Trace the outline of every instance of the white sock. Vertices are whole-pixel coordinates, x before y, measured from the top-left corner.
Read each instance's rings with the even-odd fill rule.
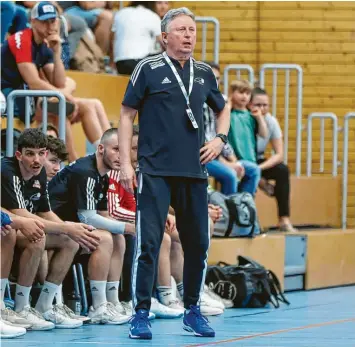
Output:
[[[183,282],[181,282],[177,284],[177,289],[181,298],[182,300],[184,296],[184,291]]]
[[[107,282],[106,287],[106,293],[107,301],[112,303],[115,304],[119,303],[118,293],[119,289],[119,281],[113,281],[111,282]]]
[[[172,288],[167,286],[158,286],[157,288],[159,300],[163,305],[167,306],[171,303],[170,302],[174,301],[175,298],[174,297]]]
[[[107,302],[106,297],[106,285],[107,281],[98,281],[90,280],[90,286],[92,297],[92,305],[94,309],[99,307],[102,304]]]
[[[1,305],[0,310],[5,309],[4,298],[5,293],[8,282],[8,279],[6,278],[2,278],[1,280],[0,291],[1,289],[0,303],[0,307]]]
[[[36,305],[36,310],[42,313],[43,313],[49,310],[53,307],[53,301],[56,293],[58,289],[59,285],[45,281],[40,295]]]
[[[16,286],[15,305],[15,311],[18,312],[22,311],[26,306],[30,306],[29,299],[30,292],[32,287],[27,287],[17,284]]]
[[[62,306],[64,304],[63,300],[62,285],[61,283],[58,287],[57,292],[55,294],[55,300],[57,305]]]

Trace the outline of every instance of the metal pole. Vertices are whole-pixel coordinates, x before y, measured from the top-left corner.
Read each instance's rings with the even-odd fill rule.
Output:
[[[247,71],[248,73],[249,82],[253,85],[254,85],[254,72],[253,68],[249,65],[245,64],[230,64],[225,67],[223,75],[223,91],[225,95],[228,95],[229,81],[229,73],[231,70],[235,70],[235,71],[240,73],[243,70]]]
[[[277,71],[275,68],[273,71],[272,92],[272,114],[275,118],[276,116],[276,112],[277,102],[276,104],[277,98]]]
[[[325,120],[323,117],[320,121],[320,158],[320,168],[319,170],[322,174],[324,171],[324,141],[325,141],[324,137],[325,129],[324,130],[325,124]]]
[[[46,134],[48,125],[48,115],[47,106],[48,108],[47,98],[45,97],[43,98],[42,109],[42,130],[44,134]]]
[[[285,116],[284,131],[284,137],[287,141],[284,141],[284,161],[286,165],[288,161],[288,152],[289,132],[289,96],[290,76],[290,70],[287,69],[285,72],[285,103],[284,112]]]
[[[198,17],[195,17],[196,22],[205,23],[207,27],[207,23],[213,23],[214,25],[214,57],[213,59],[214,63],[218,64],[219,62],[219,54],[220,34],[220,24],[217,18],[213,17],[202,17],[196,16]],[[204,32],[202,32],[202,44],[203,48],[206,44],[206,40],[207,42],[206,36],[204,39]],[[204,57],[203,54],[202,57]]]
[[[30,99],[27,95],[25,98],[25,127],[28,128],[30,127],[30,120],[31,116],[30,107]]]
[[[347,228],[347,215],[348,181],[348,166],[349,144],[349,123],[350,119],[355,119],[355,112],[351,112],[344,116],[344,129],[343,152],[343,169],[342,192],[342,228],[345,229]]]
[[[13,145],[14,111],[14,102],[15,98],[20,97],[57,97],[59,101],[59,136],[64,142],[65,140],[66,111],[66,104],[64,95],[60,92],[56,91],[42,90],[14,90],[8,95],[7,99],[8,111],[7,117],[6,150],[6,156],[13,156]],[[26,113],[26,117],[30,118],[30,113],[27,117],[27,110]],[[25,122],[27,123],[27,121],[25,118]]]
[[[307,123],[307,169],[306,167],[308,177],[312,176],[312,137],[313,139],[312,132],[312,127],[313,119],[317,118],[324,121],[326,119],[331,119],[333,124],[333,144],[332,167],[332,176],[335,177],[337,176],[337,167],[338,145],[338,121],[337,117],[334,113],[326,112],[325,113],[319,112],[314,112],[309,115]],[[321,148],[321,158],[324,156],[324,144]]]
[[[259,75],[260,81],[260,87],[265,89],[265,71],[270,70],[274,71],[275,69],[280,70],[297,70],[297,125],[296,148],[296,176],[299,177],[301,173],[301,162],[302,140],[302,103],[303,81],[303,71],[300,65],[294,64],[262,64]],[[273,108],[276,107],[276,102],[272,98],[273,104]],[[275,75],[274,73],[273,82],[273,87],[275,84]]]
[[[202,59],[200,60],[204,61],[206,60],[207,42],[207,24],[206,22],[202,22]]]

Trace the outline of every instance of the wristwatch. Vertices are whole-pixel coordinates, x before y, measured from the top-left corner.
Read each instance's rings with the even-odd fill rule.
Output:
[[[220,133],[215,136],[218,137],[219,137],[225,145],[226,143],[227,145],[228,140],[227,136],[224,134]]]

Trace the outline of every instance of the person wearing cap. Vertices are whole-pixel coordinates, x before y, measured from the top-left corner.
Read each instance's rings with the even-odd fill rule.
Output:
[[[1,91],[6,97],[14,90],[49,90],[56,91],[57,89],[64,88],[66,79],[64,66],[61,59],[61,40],[59,34],[58,13],[55,7],[51,2],[44,1],[36,4],[31,11],[31,28],[29,28],[11,35],[1,48]],[[14,116],[25,122],[25,98],[17,98],[15,102]],[[69,94],[64,94],[67,100],[71,104],[75,106],[74,98]],[[34,101],[32,98],[31,103],[31,122],[35,113]],[[49,82],[44,81],[40,76],[42,72]]]

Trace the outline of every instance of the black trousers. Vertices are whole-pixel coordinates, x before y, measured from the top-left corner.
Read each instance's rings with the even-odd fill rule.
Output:
[[[282,163],[270,168],[262,171],[262,176],[268,180],[275,180],[276,183],[274,192],[278,207],[278,213],[279,217],[290,217],[290,204],[289,200],[290,196],[290,175],[288,167]],[[257,161],[259,165],[267,159],[261,159]]]
[[[138,179],[136,225],[136,250],[132,273],[132,298],[135,309],[150,309],[151,299],[153,292],[159,252],[165,228],[165,224],[170,204],[175,209],[177,227],[184,253],[184,274],[183,278],[184,292],[184,305],[187,309],[192,305],[197,305],[200,298],[200,293],[203,288],[207,267],[207,254],[209,246],[209,227],[207,193],[207,179],[200,179],[177,177],[154,176],[139,172]]]

